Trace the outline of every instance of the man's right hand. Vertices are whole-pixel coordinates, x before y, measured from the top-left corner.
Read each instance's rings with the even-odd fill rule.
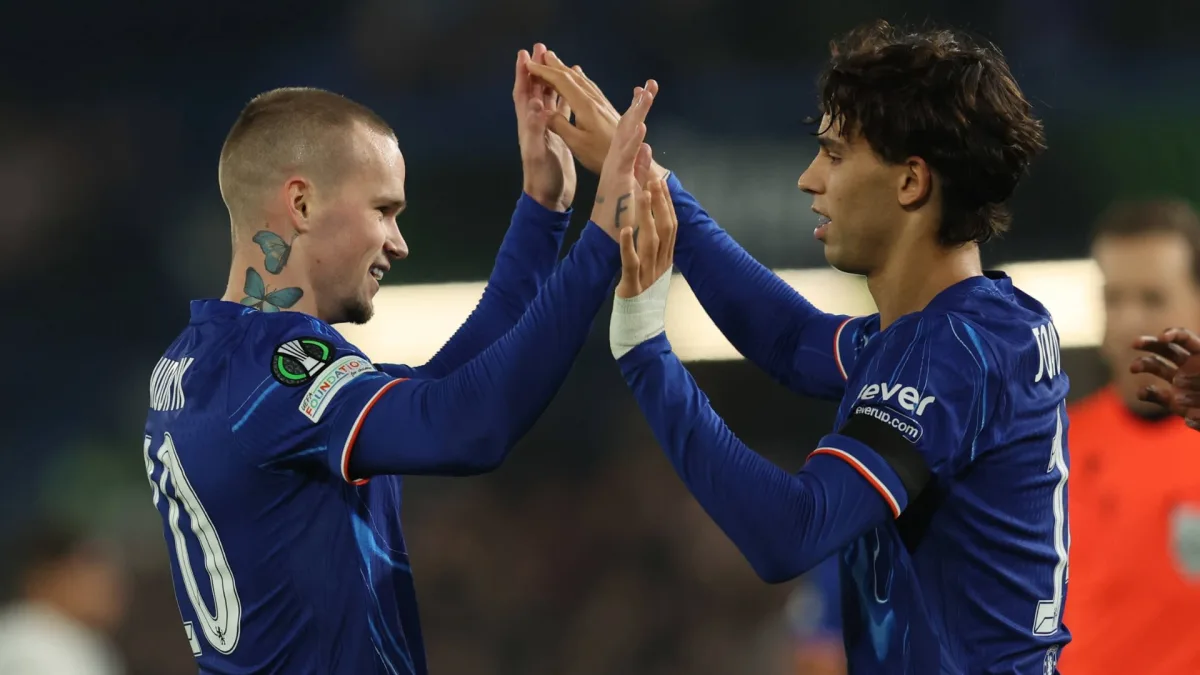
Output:
[[[580,66],[567,67],[552,50],[545,55],[545,64],[529,63],[529,72],[553,88],[569,105],[574,114],[574,125],[561,115],[550,119],[550,129],[564,140],[575,156],[586,169],[594,173],[600,173],[616,132],[620,115],[598,86],[586,76]],[[652,161],[647,170],[639,171],[638,181],[644,187],[650,179],[663,179],[669,171]],[[658,84],[653,80],[648,80],[645,87],[652,97],[658,95]]]
[[[646,133],[645,120],[655,96],[645,88],[637,86],[631,106],[619,120],[603,161],[591,220],[616,241],[620,242],[621,230],[634,227],[634,208],[643,195],[636,175],[647,171],[652,160],[650,146],[643,143]]]

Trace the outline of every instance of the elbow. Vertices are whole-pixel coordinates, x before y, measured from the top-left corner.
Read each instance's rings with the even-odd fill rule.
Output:
[[[515,442],[509,439],[508,435],[495,430],[482,429],[471,433],[446,434],[447,446],[443,449],[444,455],[450,458],[451,474],[463,476],[483,474],[491,472],[499,468],[507,457]]]
[[[765,583],[774,585],[789,582],[802,574],[805,570],[797,568],[796,566],[784,563],[772,562],[768,564],[758,564],[752,565],[756,573]]]
[[[470,460],[474,474],[480,474],[489,473],[496,470],[503,464],[514,444],[503,438],[493,437],[481,442],[477,447]]]
[[[767,584],[782,584],[793,580],[815,567],[819,561],[811,560],[807,557],[781,551],[767,552],[748,559],[755,573]]]

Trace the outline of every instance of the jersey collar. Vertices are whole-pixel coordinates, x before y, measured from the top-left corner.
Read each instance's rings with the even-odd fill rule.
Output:
[[[983,274],[965,279],[943,290],[927,305],[926,310],[937,309],[948,303],[955,306],[960,306],[962,297],[978,292],[991,292],[1006,296],[1011,296],[1013,288],[1011,278],[1003,272],[992,270],[985,270]]]
[[[201,299],[190,302],[190,323],[202,323],[217,320],[235,318],[249,312],[255,311],[253,308],[236,303],[215,299]]]

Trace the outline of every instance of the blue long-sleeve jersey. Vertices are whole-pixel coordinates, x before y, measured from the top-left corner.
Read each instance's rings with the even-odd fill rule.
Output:
[[[740,351],[797,392],[842,400],[835,426],[797,475],[783,471],[742,444],[715,413],[661,333],[620,358],[621,369],[670,460],[696,498],[767,582],[788,580],[834,555],[839,559],[845,644],[851,674],[1018,673],[1033,675],[1054,672],[1057,655],[1070,636],[1060,620],[1066,590],[1068,533],[1067,518],[1066,376],[1061,371],[1057,334],[1047,310],[997,273],[965,280],[941,293],[927,307],[880,331],[878,315],[853,319],[821,313],[754,260],[712,221],[674,178],[671,191],[680,220],[676,261],[707,311]]]
[[[566,375],[610,289],[620,260],[617,244],[591,223],[565,259],[554,270],[568,215],[550,212],[522,197],[483,298],[469,321],[430,363],[417,368],[373,363],[325,322],[296,312],[264,313],[225,301],[194,301],[190,322],[155,367],[143,449],[155,504],[163,518],[178,603],[188,637],[202,673],[427,673],[410,564],[399,520],[403,474],[467,475],[491,470],[541,414]]]

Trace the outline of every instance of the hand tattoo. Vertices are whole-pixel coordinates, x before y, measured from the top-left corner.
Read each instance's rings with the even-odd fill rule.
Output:
[[[626,193],[617,198],[615,218],[615,229],[620,230],[621,226],[620,223],[621,213],[629,209],[625,206],[625,201],[631,197],[632,193]]]

